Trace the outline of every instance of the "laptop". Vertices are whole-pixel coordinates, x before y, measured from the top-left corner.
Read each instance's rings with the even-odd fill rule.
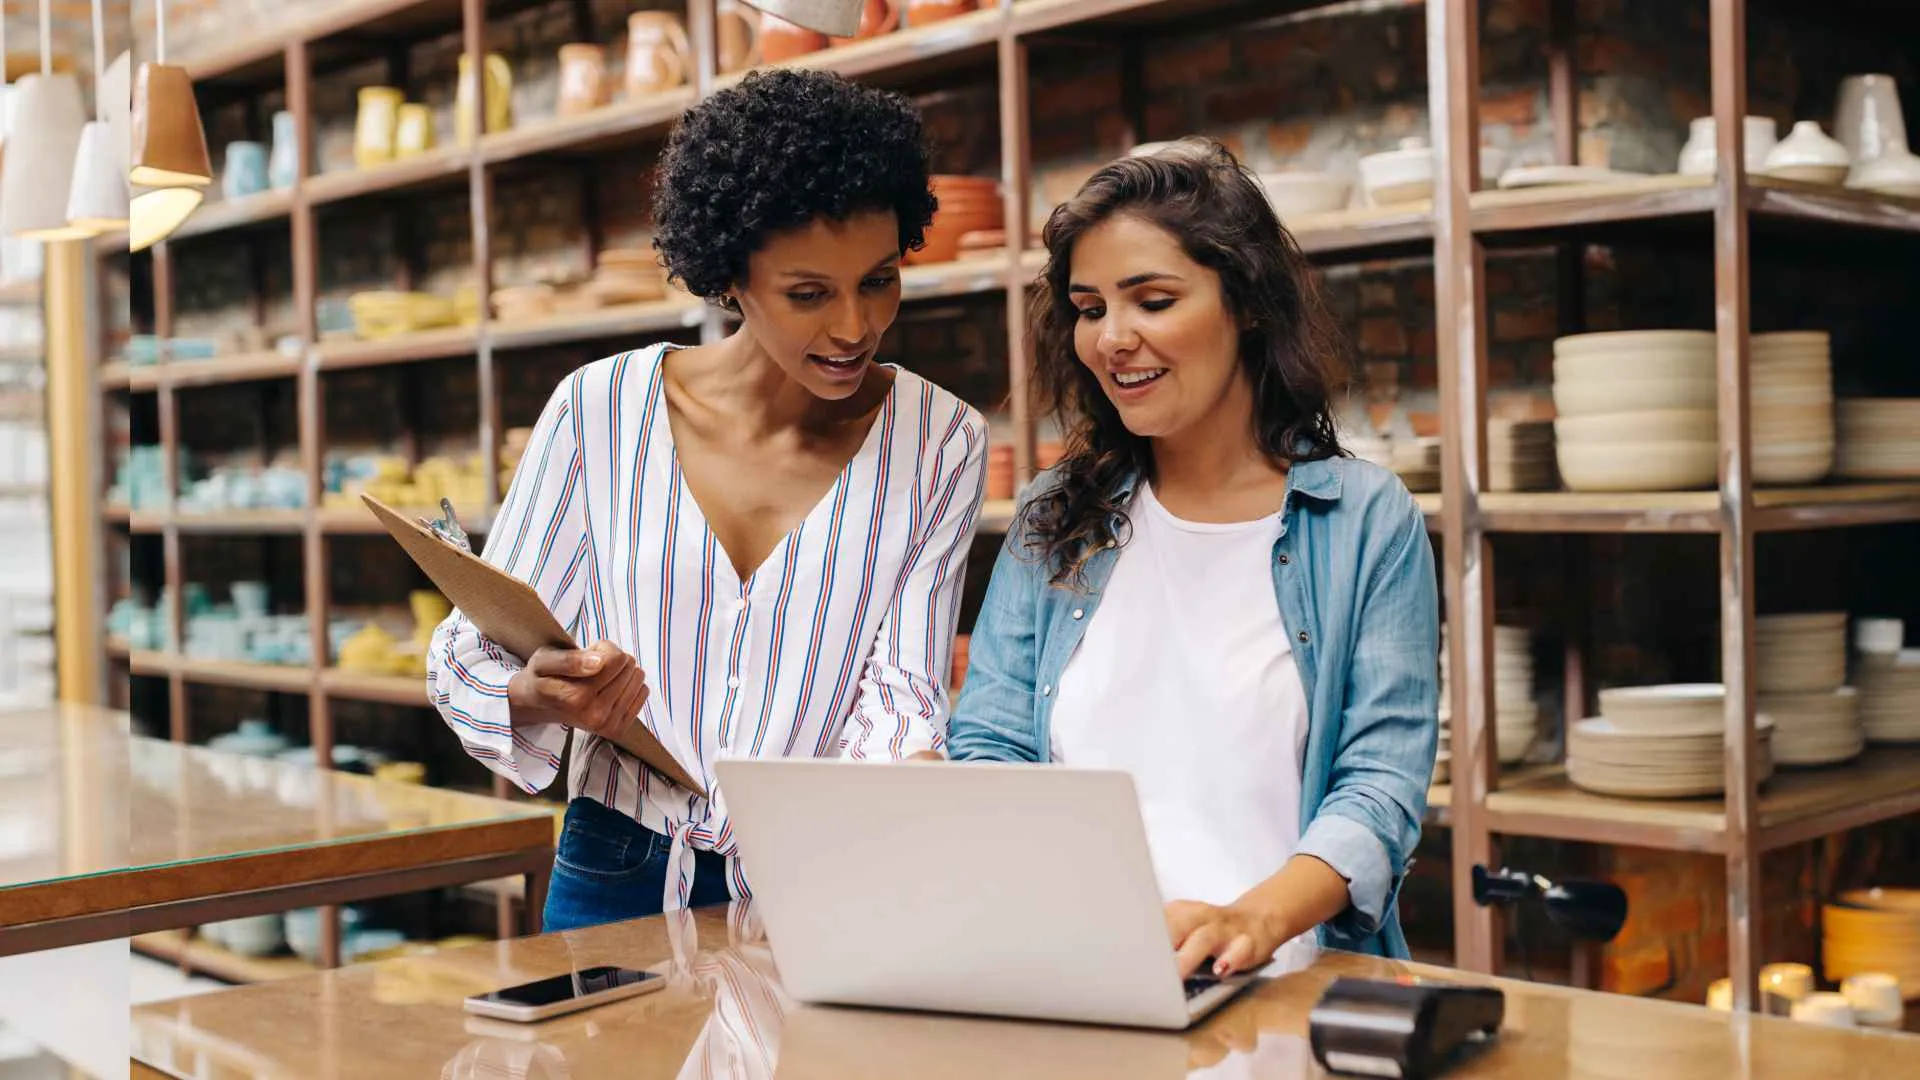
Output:
[[[874,763],[824,759],[737,759],[715,762],[716,775],[782,982],[798,1001],[1181,1030],[1229,1000],[1252,976],[1180,979],[1131,776],[1120,771],[993,763]]]

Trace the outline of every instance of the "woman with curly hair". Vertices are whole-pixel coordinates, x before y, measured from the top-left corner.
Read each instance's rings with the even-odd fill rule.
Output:
[[[1051,216],[1043,234],[1049,255],[1034,316],[1036,378],[1069,435],[1067,456],[1031,488],[995,569],[971,639],[969,673],[948,734],[952,757],[1120,769],[1132,774],[1182,975],[1258,969],[1293,941],[1405,956],[1394,900],[1419,830],[1436,743],[1438,604],[1432,553],[1416,503],[1392,473],[1341,454],[1329,405],[1341,385],[1341,344],[1306,260],[1248,173],[1218,144],[1192,139],[1151,156],[1121,159],[1103,168]]]
[[[748,895],[712,762],[721,756],[938,757],[945,741],[947,676],[966,557],[983,491],[987,427],[977,411],[914,374],[873,360],[901,302],[900,256],[921,245],[934,208],[920,118],[907,100],[823,73],[784,69],[754,74],[689,111],[671,135],[657,174],[656,245],[670,274],[692,293],[739,315],[740,327],[723,340],[691,348],[660,343],[593,362],[565,378],[544,408],[482,555],[531,584],[585,648],[510,657],[456,610],[435,632],[428,669],[431,697],[470,755],[531,793],[550,785],[572,734],[567,810],[544,914],[548,929],[569,929]],[[631,724],[644,724],[711,795],[705,798],[646,768],[611,741]]]

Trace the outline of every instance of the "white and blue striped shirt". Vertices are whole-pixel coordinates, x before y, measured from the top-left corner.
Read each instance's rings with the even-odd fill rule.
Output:
[[[817,505],[743,582],[683,480],[666,411],[660,345],[593,362],[564,379],[544,409],[485,545],[483,558],[531,584],[579,643],[608,639],[637,658],[652,690],[639,719],[714,796],[686,792],[604,740],[583,733],[573,748],[568,795],[590,797],[673,840],[665,908],[683,907],[691,887],[695,848],[727,855],[732,895],[750,896],[711,763],[724,756],[899,757],[944,746],[951,651],[969,548],[983,495],[988,428],[978,412],[942,389],[902,369],[860,449]],[[457,609],[435,632],[427,667],[431,699],[472,756],[531,793],[552,783],[571,729],[558,725],[511,727],[506,687],[520,663],[484,637]]]

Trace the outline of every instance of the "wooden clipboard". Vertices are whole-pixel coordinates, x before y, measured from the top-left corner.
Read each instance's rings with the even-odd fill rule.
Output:
[[[397,542],[449,600],[485,637],[523,661],[542,647],[578,648],[533,587],[447,540],[419,521],[411,520],[368,494],[360,497]],[[708,793],[687,772],[648,728],[636,721],[620,739],[609,740],[679,786],[705,797]]]

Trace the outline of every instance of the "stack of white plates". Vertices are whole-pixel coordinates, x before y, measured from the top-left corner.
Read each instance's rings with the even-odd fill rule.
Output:
[[[1495,673],[1494,702],[1497,758],[1503,765],[1522,762],[1539,731],[1539,708],[1533,696],[1533,667],[1530,630],[1515,626],[1495,626]],[[1444,761],[1450,762],[1450,681],[1448,646],[1443,626],[1441,653],[1440,753]]]
[[[1776,722],[1772,743],[1774,761],[1779,765],[1808,766],[1836,764],[1856,757],[1865,749],[1866,733],[1861,721],[1859,694],[1854,687],[1845,686],[1822,692],[1762,693],[1757,698],[1758,709]]]
[[[1566,487],[1576,491],[1681,490],[1711,486],[1717,481],[1717,428],[1714,335],[1706,331],[1654,330],[1573,335],[1555,340],[1553,395],[1559,419],[1555,420],[1556,460]]]
[[[1920,742],[1920,649],[1909,648],[1893,654],[1862,653],[1856,677],[1860,700],[1860,712],[1866,739],[1875,742]]]
[[[1436,437],[1400,437],[1361,435],[1349,435],[1342,433],[1341,443],[1356,458],[1371,462],[1396,473],[1412,493],[1438,491],[1440,487],[1440,458],[1441,440]]]
[[[1501,492],[1551,490],[1557,486],[1554,465],[1553,425],[1550,421],[1494,419],[1488,424],[1488,471],[1486,491]]]
[[[1709,795],[1724,791],[1725,688],[1718,684],[1675,684],[1612,689],[1600,692],[1602,715],[1569,726],[1566,764],[1570,781],[1576,786],[1602,794],[1630,797],[1669,798]],[[1773,764],[1770,749],[1773,721],[1763,715],[1757,718],[1760,750],[1757,772],[1761,781],[1771,776]]]
[[[1751,339],[1753,472],[1756,484],[1803,484],[1821,480],[1833,469],[1835,442],[1829,335],[1823,330],[1757,334]]]
[[[1838,446],[1836,474],[1844,478],[1889,480],[1920,478],[1920,414],[1920,398],[1851,398],[1840,400],[1838,407]]]
[[[1759,616],[1755,622],[1756,689],[1761,693],[1797,693],[1830,691],[1845,683],[1847,666],[1847,614],[1843,612],[1817,612]]]
[[[1894,976],[1909,999],[1920,998],[1920,890],[1908,888],[1871,888],[1845,891],[1822,907],[1823,939],[1822,955],[1827,979],[1837,981],[1863,973],[1883,973]]]

